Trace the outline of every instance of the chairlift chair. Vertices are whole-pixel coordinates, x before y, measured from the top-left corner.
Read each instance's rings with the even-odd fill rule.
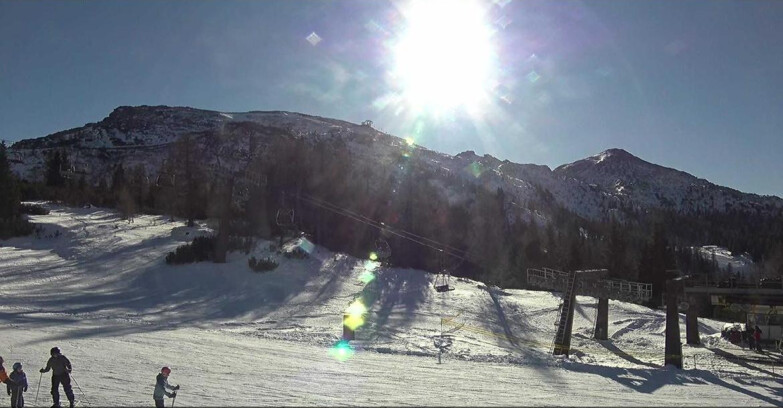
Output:
[[[441,250],[440,258],[441,268],[440,272],[436,276],[433,283],[434,287],[437,292],[442,293],[455,290],[455,287],[450,285],[450,280],[452,272],[459,264],[447,267],[445,261],[445,253]]]
[[[450,274],[446,271],[441,271],[436,277],[434,283],[434,287],[437,292],[442,293],[455,290],[454,286],[450,286]]]
[[[166,172],[162,172],[157,175],[155,182],[155,185],[159,187],[170,187],[174,186],[175,182],[175,174],[170,174]]]
[[[294,209],[282,208],[277,210],[276,217],[276,224],[281,227],[285,229],[291,228],[294,226],[294,222],[295,216]]]

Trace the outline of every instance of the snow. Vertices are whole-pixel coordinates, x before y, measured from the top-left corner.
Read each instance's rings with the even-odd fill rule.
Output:
[[[75,391],[84,406],[150,406],[155,375],[164,364],[173,368],[170,383],[182,385],[176,406],[323,405],[399,405],[466,406],[493,405],[648,406],[652,405],[781,406],[781,365],[769,365],[780,353],[754,354],[720,339],[721,322],[700,318],[702,346],[683,346],[685,369],[663,368],[665,313],[634,304],[610,301],[609,341],[592,340],[596,299],[578,296],[570,359],[549,354],[560,295],[552,292],[489,288],[479,281],[451,278],[455,291],[439,294],[432,289],[433,275],[417,270],[391,268],[324,249],[300,238],[287,242],[283,251],[299,247],[310,253],[306,259],[287,258],[263,241],[249,254],[231,253],[226,264],[202,263],[171,267],[162,262],[166,253],[196,236],[211,232],[206,225],[188,228],[181,221],[169,222],[166,216],[138,215],[132,224],[121,220],[114,211],[98,208],[69,208],[47,203],[52,213],[30,218],[44,229],[39,235],[0,241],[0,353],[9,365],[22,361],[31,383],[27,406],[49,406],[47,378],[34,405],[39,380],[34,371],[45,364],[49,348],[58,345],[74,364]],[[341,362],[331,351],[342,333],[342,312],[356,299],[362,299],[369,310],[352,343],[354,354]],[[439,365],[432,337],[442,331],[454,334],[454,344]],[[250,256],[275,258],[281,265],[272,272],[253,273],[246,264]]]
[[[713,259],[713,254],[718,267],[722,270],[727,271],[730,265],[733,272],[741,274],[750,273],[753,269],[754,264],[750,256],[746,254],[735,255],[728,249],[714,245],[707,245],[695,248],[701,257],[709,261]]]

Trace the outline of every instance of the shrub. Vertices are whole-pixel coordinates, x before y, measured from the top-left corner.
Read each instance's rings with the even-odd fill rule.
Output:
[[[258,272],[264,272],[274,270],[279,264],[269,257],[262,259],[257,260],[254,256],[248,259],[248,264],[251,270]]]
[[[22,203],[20,206],[20,212],[24,214],[35,215],[47,215],[51,212],[49,210],[40,205],[34,204],[28,204]]]
[[[174,252],[169,252],[166,258],[166,264],[180,264],[205,261],[213,259],[216,237],[212,236],[195,237],[190,244],[187,244],[177,247]]]

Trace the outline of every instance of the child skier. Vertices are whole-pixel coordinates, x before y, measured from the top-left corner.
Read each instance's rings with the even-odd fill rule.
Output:
[[[52,370],[52,384],[51,393],[53,400],[53,407],[60,407],[60,400],[59,387],[61,383],[70,404],[70,408],[74,407],[75,399],[71,384],[70,374],[72,370],[71,362],[63,355],[58,347],[53,347],[50,351],[51,357],[48,361],[45,368],[40,369],[41,374]]]
[[[10,375],[10,378],[16,385],[7,384],[7,391],[11,398],[11,408],[24,408],[24,403],[23,392],[27,392],[28,384],[26,375],[22,369],[22,363],[16,362],[13,366],[13,371]]]
[[[156,378],[156,384],[153,395],[153,400],[154,398],[156,408],[164,408],[164,395],[170,398],[174,398],[176,397],[176,390],[180,389],[179,385],[173,386],[169,385],[167,379],[171,372],[169,367],[164,366],[159,373]],[[175,392],[170,393],[165,390],[167,389],[171,390]]]

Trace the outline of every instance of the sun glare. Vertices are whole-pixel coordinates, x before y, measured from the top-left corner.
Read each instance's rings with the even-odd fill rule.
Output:
[[[493,53],[491,39],[493,32],[490,25],[485,22],[485,12],[480,2],[469,0],[429,0],[411,2],[403,11],[407,27],[394,47],[396,64],[394,75],[399,84],[403,95],[414,108],[440,112],[461,106],[472,109],[488,99],[488,87],[492,80]]]

